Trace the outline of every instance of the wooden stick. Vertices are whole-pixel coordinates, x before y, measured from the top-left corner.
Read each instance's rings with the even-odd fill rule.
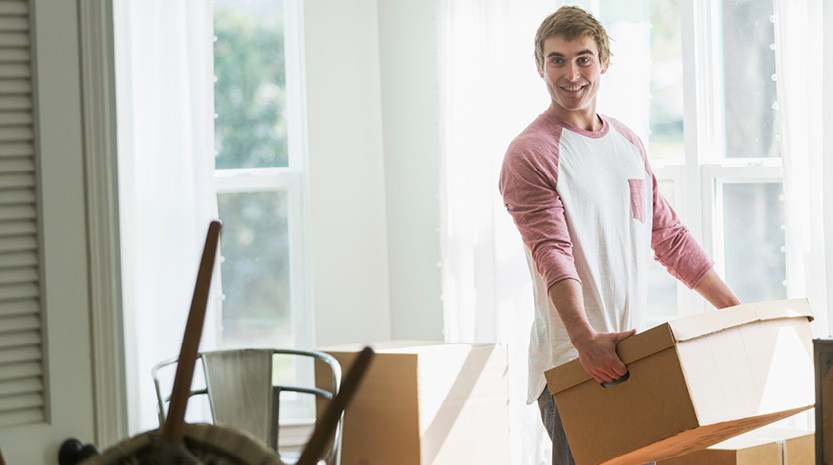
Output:
[[[313,433],[296,465],[313,465],[317,463],[328,442],[332,437],[343,412],[355,393],[375,353],[370,347],[365,347],[360,353],[345,376],[344,382],[321,417],[316,423]]]
[[[210,223],[200,264],[191,305],[183,339],[171,396],[170,404],[167,417],[161,431],[160,437],[165,442],[173,444],[181,444],[184,436],[184,417],[187,404],[205,316],[209,292],[221,227],[221,222],[215,220]]]

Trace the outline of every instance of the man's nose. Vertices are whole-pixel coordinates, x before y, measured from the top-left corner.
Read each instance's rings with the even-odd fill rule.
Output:
[[[565,70],[565,78],[571,81],[574,81],[580,78],[579,66],[575,63],[569,63]]]

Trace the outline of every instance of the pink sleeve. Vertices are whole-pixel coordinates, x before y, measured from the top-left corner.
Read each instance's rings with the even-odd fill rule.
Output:
[[[666,267],[671,275],[678,279],[690,288],[694,288],[711,269],[714,263],[691,235],[688,229],[681,223],[676,214],[659,191],[657,181],[651,170],[643,144],[636,134],[619,121],[609,118],[612,125],[638,148],[643,159],[646,171],[651,177],[652,181],[653,203],[653,218],[651,246],[654,251],[656,260]]]
[[[656,177],[649,171],[653,181],[653,207],[652,248],[655,254],[655,259],[664,265],[671,274],[690,288],[694,288],[711,269],[714,263],[691,235],[689,231],[679,220],[676,214],[659,191]]]
[[[557,155],[537,158],[531,151],[524,149],[523,144],[513,144],[509,147],[501,172],[499,186],[505,205],[520,233],[524,243],[530,250],[537,268],[548,288],[560,280],[572,278],[580,282],[572,253],[572,244],[566,223],[562,201],[556,190],[557,174]]]

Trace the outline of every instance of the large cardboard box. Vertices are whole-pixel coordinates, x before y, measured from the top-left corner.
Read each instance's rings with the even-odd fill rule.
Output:
[[[743,305],[672,321],[619,342],[617,352],[629,369],[629,380],[604,389],[588,375],[576,360],[546,371],[549,389],[553,393],[577,465],[637,465],[698,450],[810,408],[814,405],[814,376],[812,334],[809,323],[812,317],[808,302],[803,299]]]
[[[687,454],[683,456],[659,461],[656,465],[815,465],[815,436],[813,432],[792,430],[761,428],[727,440],[705,449]]]
[[[470,463],[509,464],[507,348],[504,344],[445,344],[429,342],[388,342],[370,344],[376,355],[355,396],[345,411],[341,463],[345,465],[456,465]],[[337,359],[345,371],[349,369],[362,345],[321,348]],[[321,372],[315,381],[321,386],[329,382]]]

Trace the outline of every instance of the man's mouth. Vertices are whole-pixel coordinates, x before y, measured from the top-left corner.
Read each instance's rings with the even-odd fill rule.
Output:
[[[566,91],[571,92],[575,92],[580,90],[585,86],[583,85],[577,85],[575,86],[562,86],[561,88]]]

